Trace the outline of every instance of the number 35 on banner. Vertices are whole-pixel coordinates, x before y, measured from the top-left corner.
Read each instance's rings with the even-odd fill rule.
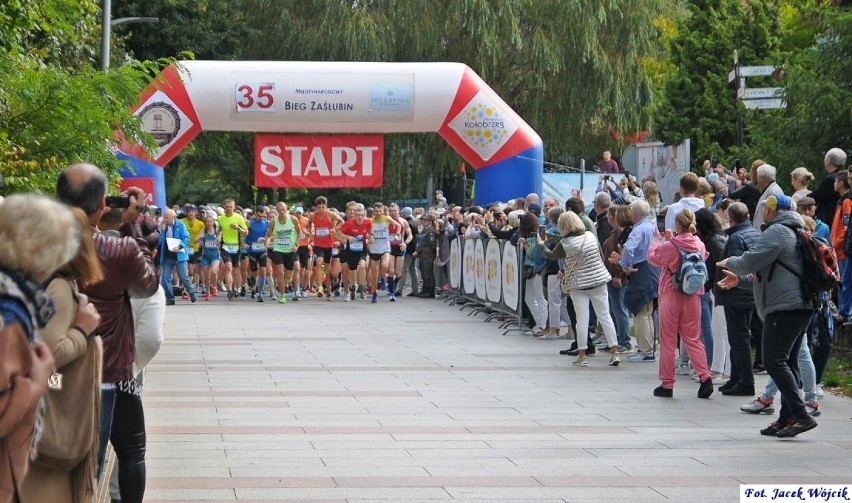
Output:
[[[235,87],[236,111],[241,112],[246,111],[275,112],[275,87],[274,83],[237,83]]]

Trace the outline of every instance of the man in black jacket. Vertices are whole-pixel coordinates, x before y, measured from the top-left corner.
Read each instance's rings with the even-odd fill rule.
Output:
[[[839,197],[834,188],[834,182],[837,171],[844,168],[847,158],[847,154],[841,148],[832,148],[826,154],[824,158],[824,165],[828,174],[822,181],[817,189],[808,195],[815,200],[817,205],[816,217],[830,226],[831,226]]]
[[[728,338],[730,344],[731,374],[729,381],[718,389],[725,395],[750,396],[754,394],[754,376],[752,371],[750,338],[751,334],[750,327],[754,313],[754,297],[750,278],[743,276],[740,280],[738,287],[728,290],[716,289],[717,301],[724,309]],[[723,253],[723,259],[734,256],[740,256],[760,239],[760,233],[751,225],[747,206],[741,202],[735,202],[727,209],[731,227],[726,230],[728,240]],[[723,276],[722,269],[717,269],[714,281],[720,281]]]

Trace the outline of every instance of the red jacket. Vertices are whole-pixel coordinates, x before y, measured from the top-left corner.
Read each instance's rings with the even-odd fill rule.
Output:
[[[146,298],[155,294],[159,286],[159,277],[145,242],[129,237],[114,237],[98,233],[94,236],[96,248],[104,274],[104,280],[81,290],[95,306],[102,318],[98,331],[103,341],[103,383],[112,383],[131,378],[133,374],[132,370],[135,353],[135,329],[129,298]]]

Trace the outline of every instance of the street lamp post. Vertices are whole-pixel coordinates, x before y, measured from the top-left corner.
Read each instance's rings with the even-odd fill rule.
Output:
[[[111,28],[118,25],[134,23],[155,23],[159,22],[159,18],[153,17],[127,17],[111,20],[111,0],[103,0],[102,17],[102,36],[101,59],[101,67],[104,72],[108,72],[109,68],[110,48],[110,42]]]

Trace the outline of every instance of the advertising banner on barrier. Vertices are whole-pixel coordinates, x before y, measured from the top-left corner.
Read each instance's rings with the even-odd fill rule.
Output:
[[[351,135],[329,136],[277,135],[259,134],[255,136],[255,186],[260,187],[308,188],[347,188],[382,187],[384,144],[382,135]]]

